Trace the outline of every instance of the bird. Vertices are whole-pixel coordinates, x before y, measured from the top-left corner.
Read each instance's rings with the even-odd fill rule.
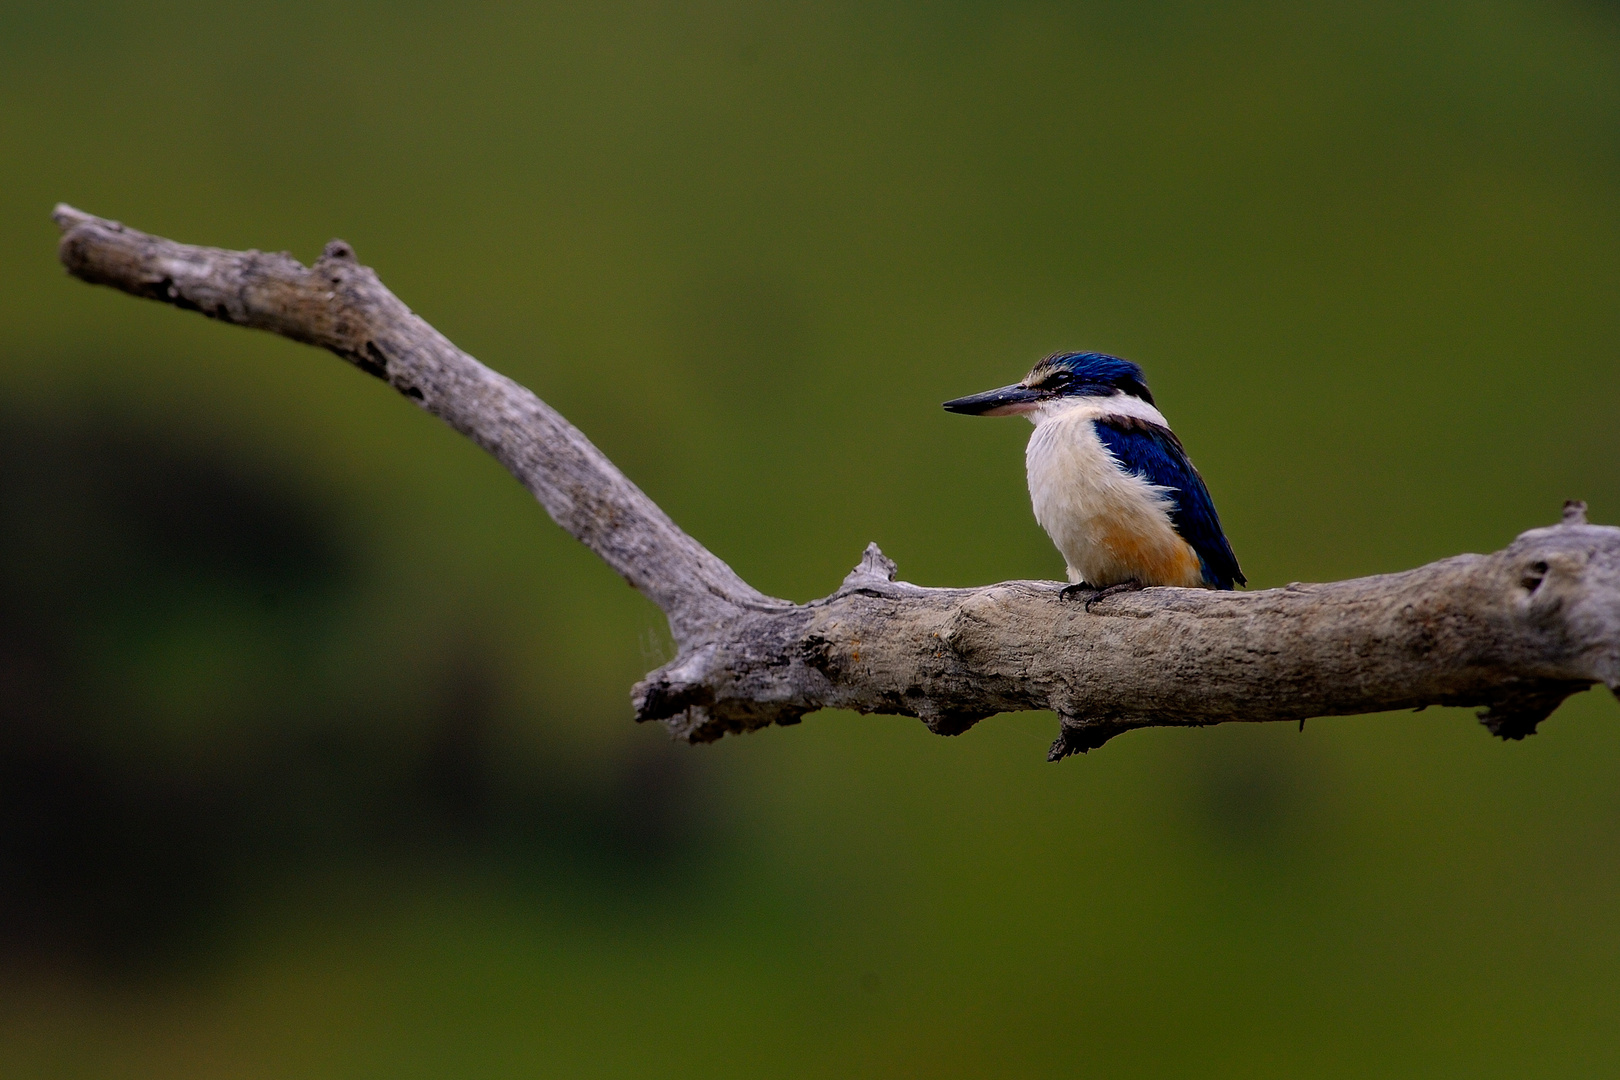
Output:
[[[1141,367],[1132,361],[1098,352],[1059,352],[1042,359],[1019,383],[943,403],[951,413],[985,416],[1025,415],[1035,426],[1026,451],[1027,478],[1035,517],[1066,561],[1069,586],[1062,591],[1064,599],[1091,592],[1085,609],[1107,595],[1156,585],[1228,590],[1247,581],[1226,537],[1206,485],[1154,401]]]

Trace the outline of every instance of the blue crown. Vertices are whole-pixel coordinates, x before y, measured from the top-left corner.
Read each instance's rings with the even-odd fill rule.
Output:
[[[1126,359],[1106,354],[1090,352],[1056,353],[1039,362],[1025,379],[1024,385],[1064,396],[1110,396],[1121,393],[1136,397],[1151,405],[1153,399],[1140,366]]]

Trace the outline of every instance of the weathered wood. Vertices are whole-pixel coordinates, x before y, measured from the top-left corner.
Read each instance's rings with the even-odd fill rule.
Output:
[[[666,612],[678,644],[706,637],[737,608],[786,606],[752,589],[724,563],[682,531],[575,427],[526,388],[490,369],[457,348],[392,294],[343,241],[333,240],[312,267],[305,267],[286,253],[241,252],[179,244],[59,205],[53,215],[62,232],[59,258],[73,275],[235,324],[268,331],[329,350],[388,384],[483,447],[525,485],[559,525],[584,543]]]
[[[821,707],[917,716],[939,734],[958,734],[994,712],[1052,708],[1062,721],[1050,758],[1087,750],[1132,727],[1278,721],[1438,705],[1481,706],[1485,725],[1502,738],[1522,739],[1567,696],[1599,682],[1620,688],[1620,529],[1586,524],[1583,505],[1570,503],[1560,524],[1532,530],[1495,555],[1460,555],[1400,574],[1244,593],[1158,588],[1108,597],[1092,607],[1061,598],[1059,582],[1010,582],[974,589],[929,589],[895,581],[895,566],[873,545],[838,591],[801,606],[760,594],[676,525],[573,426],[526,389],[460,351],[392,295],[340,240],[307,269],[289,256],[182,245],[59,205],[62,262],[78,278],[329,349],[389,384],[488,450],[532,492],[556,522],[588,546],[667,613],[680,655],[634,687],[637,718],[662,721],[676,737],[697,743],[775,723],[790,724]]]

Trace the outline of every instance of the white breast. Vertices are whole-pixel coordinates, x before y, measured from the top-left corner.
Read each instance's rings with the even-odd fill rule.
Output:
[[[1071,399],[1031,415],[1036,427],[1026,450],[1027,475],[1035,516],[1066,560],[1069,580],[1101,587],[1133,580],[1145,585],[1204,586],[1198,555],[1174,530],[1169,517],[1170,500],[1165,490],[1123,470],[1096,434],[1092,420],[1101,415],[1131,415],[1165,426],[1159,411],[1134,397]]]

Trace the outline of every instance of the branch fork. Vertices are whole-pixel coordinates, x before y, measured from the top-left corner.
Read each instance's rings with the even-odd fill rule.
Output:
[[[760,593],[678,526],[571,424],[528,390],[461,351],[397,299],[343,241],[333,240],[311,268],[282,253],[241,252],[179,244],[59,204],[60,258],[81,279],[327,349],[380,379],[490,452],[533,494],[551,517],[659,606],[668,617],[679,655],[634,686],[636,719],[662,722],[676,738],[697,744],[774,724],[786,726],[823,707],[915,716],[940,735],[955,735],[996,712],[1051,709],[1061,722],[1049,759],[1089,750],[1131,728],[1273,721],[1442,705],[1476,706],[1487,729],[1505,739],[1523,739],[1569,695],[1599,683],[1620,691],[1620,528],[1587,524],[1584,503],[1567,503],[1560,523],[1524,533],[1502,552],[1451,557],[1404,573],[1243,593],[1161,588],[1107,597],[1091,607],[1062,599],[1060,582],[1017,581],[966,589],[923,588],[897,579],[897,567],[873,543],[833,594],[801,606]]]

